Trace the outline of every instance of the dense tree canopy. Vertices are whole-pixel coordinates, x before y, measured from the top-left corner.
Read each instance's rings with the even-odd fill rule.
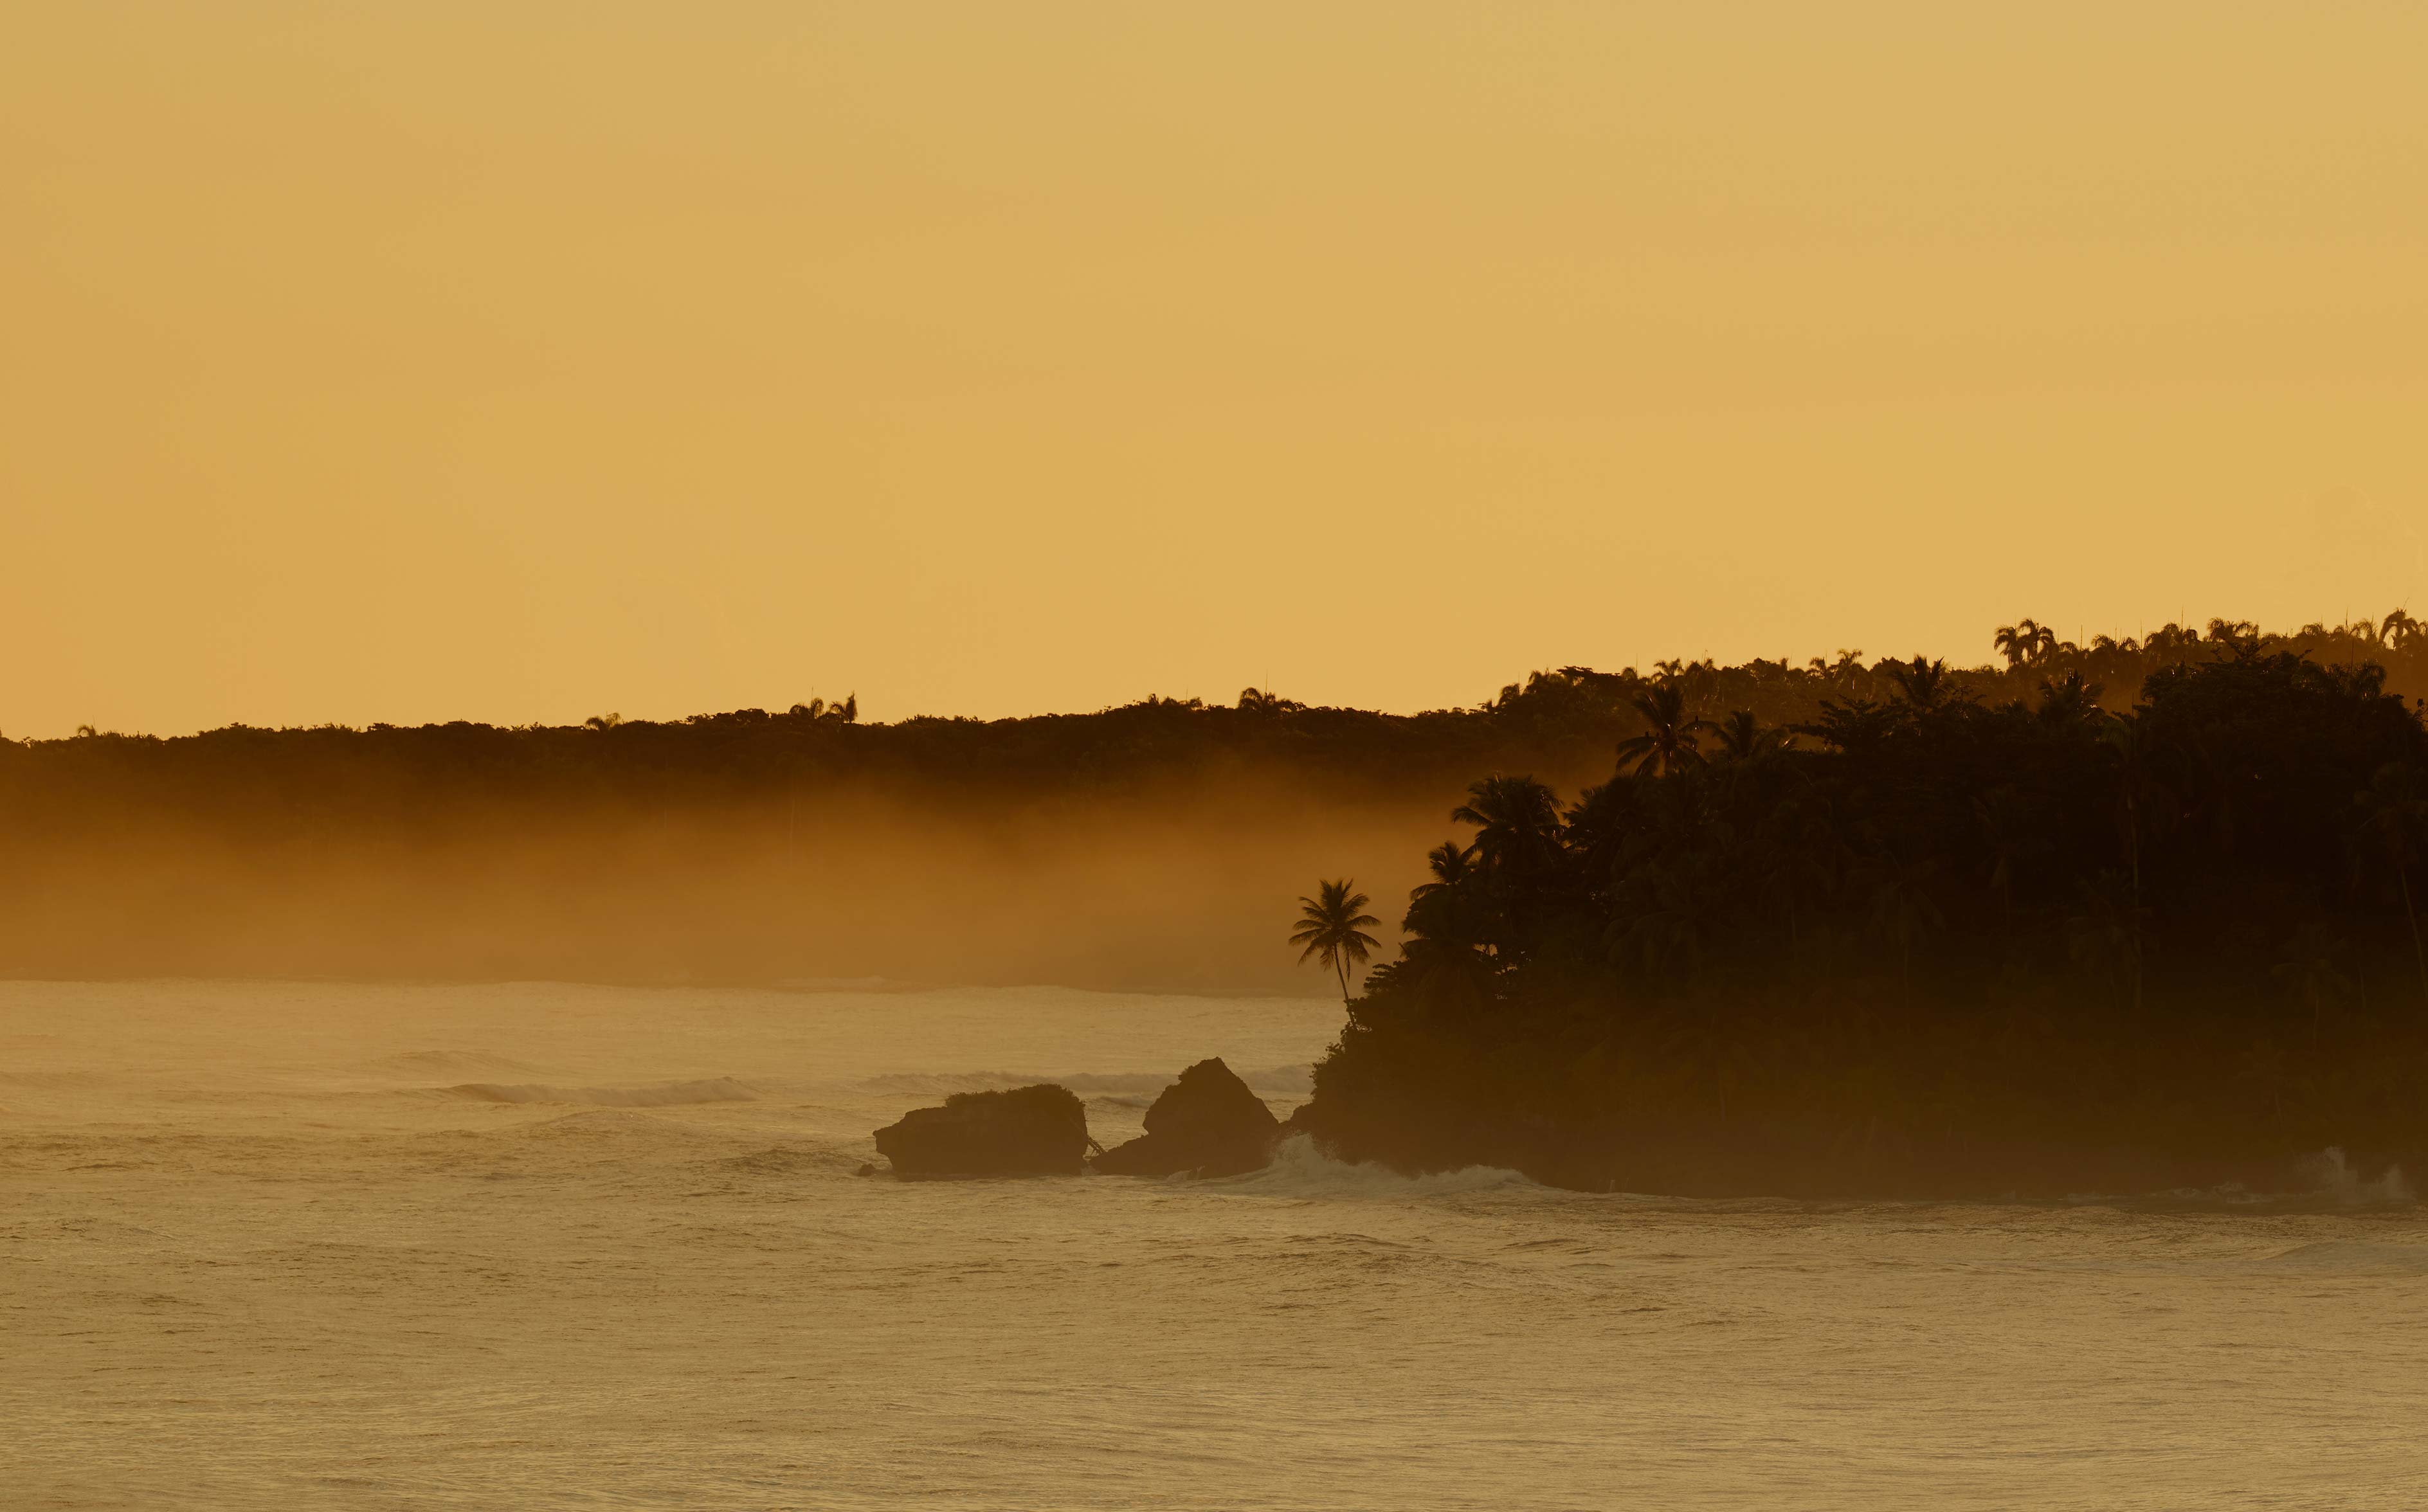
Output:
[[[1708,749],[1678,737],[1699,713],[1691,668],[1674,668],[1611,778],[1564,805],[1528,776],[1487,776],[1452,818],[1474,833],[1443,844],[1404,915],[1405,949],[1374,972],[1319,1081],[1308,1123],[1352,1151],[1421,1166],[1500,1161],[1580,1185],[1726,1191],[2029,1188],[2087,1182],[2219,1179],[2340,1144],[2387,1158],[2428,1151],[2428,967],[2414,906],[2428,831],[2428,732],[2374,662],[2332,665],[2237,625],[2168,645],[2125,708],[2036,626],[1999,632],[2018,672],[2045,670],[2031,698],[1989,699],[1973,679],[1919,659],[1875,668],[1887,691],[1852,684],[1780,731],[1744,709],[1726,712]],[[2396,652],[2416,652],[2419,631],[2396,624]]]
[[[1909,698],[1991,709],[2022,699],[2053,720],[2130,710],[2145,681],[2246,642],[2338,668],[2382,663],[2390,691],[2428,693],[2428,634],[2399,615],[2384,623],[2257,639],[2239,625],[2077,644],[2020,621],[1995,664],[1961,670],[1860,655],[1602,672],[1577,666],[1540,671],[1474,706],[1403,715],[1310,706],[1258,687],[1227,703],[1156,697],[1094,712],[1002,720],[865,720],[856,698],[655,721],[603,711],[578,725],[227,728],[169,739],[105,732],[0,744],[0,971],[57,976],[143,974],[522,976],[756,982],[877,973],[964,980],[1286,987],[1293,974],[1255,950],[1272,907],[1303,888],[1307,867],[1416,882],[1433,826],[1480,772],[1530,773],[1557,797],[1507,787],[1466,800],[1482,818],[1457,847],[1521,889],[1445,898],[1446,932],[1505,930],[1515,950],[1565,917],[1530,900],[1562,887],[1565,816],[1580,789],[1608,779],[1622,742],[1649,779],[1684,782],[1887,732]],[[1701,948],[1694,920],[1663,913],[1635,933],[1629,952],[1665,962]],[[2019,851],[2008,868],[2019,915],[2041,861]],[[1689,869],[1641,887],[1699,908]],[[2037,841],[2023,792],[1983,800]],[[1634,844],[1615,808],[1592,846]],[[1931,953],[1918,923],[1911,951],[1917,980]],[[1497,933],[1472,954],[1490,965],[1506,953]]]

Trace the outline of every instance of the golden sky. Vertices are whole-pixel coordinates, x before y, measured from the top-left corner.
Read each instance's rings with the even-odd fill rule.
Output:
[[[1480,4],[626,3],[169,4],[13,0],[0,15],[0,722],[8,736],[290,723],[661,716],[858,691],[870,717],[1091,708],[1153,692],[1228,698],[1252,680],[1309,700],[1405,708],[1474,702],[1534,666],[1865,650],[1989,659],[1992,626],[2032,613],[2073,634],[2222,613],[2281,623],[2428,605],[2428,16],[2419,4]]]

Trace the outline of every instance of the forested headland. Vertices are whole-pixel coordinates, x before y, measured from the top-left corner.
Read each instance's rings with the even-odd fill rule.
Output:
[[[1527,772],[1567,798],[1609,778],[1615,748],[1650,732],[1639,702],[1660,694],[1716,719],[1742,708],[1771,732],[1823,719],[1825,707],[1894,704],[1900,663],[1849,650],[1804,659],[1542,670],[1468,707],[1405,715],[1305,705],[1260,689],[1222,703],[1156,697],[1091,713],[999,720],[862,720],[854,702],[553,726],[226,728],[171,739],[97,731],[52,740],[0,740],[0,973],[61,976],[177,974],[757,983],[838,977],[1304,992],[1307,988],[1269,944],[1273,911],[1321,868],[1349,870],[1386,896],[1421,883],[1445,814],[1481,773]],[[2075,643],[2026,620],[2000,629],[1981,667],[1946,673],[1946,694],[1992,707],[2068,686],[2106,709],[2129,709],[2145,678],[2257,632],[2234,625]],[[2389,690],[2428,694],[2428,637],[2402,618],[2258,640],[2333,666],[2384,665]]]
[[[2428,1162],[2428,740],[2418,692],[2428,631],[2401,614],[2380,625],[2274,637],[2234,623],[2093,649],[2052,644],[2029,623],[1998,631],[2009,668],[1969,675],[1919,659],[1874,664],[1869,676],[1758,709],[1727,695],[1731,675],[1671,670],[1631,699],[1645,726],[1618,744],[1616,768],[1572,797],[1508,769],[1474,782],[1404,909],[1404,947],[1368,977],[1299,1123],[1351,1155],[1419,1169],[1497,1162],[1573,1187],[1691,1194],[1993,1195],[2299,1182],[2298,1164],[2335,1146],[2364,1165]],[[1300,942],[1342,941],[1363,897],[1332,890],[1309,902]]]

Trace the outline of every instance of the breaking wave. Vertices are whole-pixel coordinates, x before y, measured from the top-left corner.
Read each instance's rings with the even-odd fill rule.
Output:
[[[468,1083],[438,1089],[445,1095],[474,1101],[518,1104],[566,1104],[605,1107],[646,1107],[755,1100],[757,1094],[730,1077],[627,1088],[575,1088],[531,1084]]]
[[[2390,1165],[2375,1179],[2366,1179],[2351,1166],[2341,1147],[2330,1147],[2302,1164],[2300,1173],[2310,1181],[2314,1193],[2330,1198],[2339,1205],[2353,1207],[2411,1205],[2418,1200],[2399,1165]]]
[[[1178,1068],[1169,1072],[1078,1073],[1045,1075],[988,1071],[955,1073],[906,1073],[878,1076],[857,1083],[861,1090],[891,1095],[946,1096],[962,1092],[1003,1090],[1046,1082],[1061,1085],[1078,1095],[1140,1095],[1152,1098],[1178,1080]],[[1244,1082],[1264,1096],[1304,1097],[1312,1091],[1311,1067],[1303,1064],[1238,1072]]]
[[[2252,1210],[2311,1212],[2417,1207],[2418,1197],[2400,1166],[2390,1164],[2374,1176],[2366,1176],[2352,1164],[2343,1149],[2332,1146],[2290,1165],[2289,1186],[2260,1191],[2234,1181],[2213,1188],[2187,1188],[2133,1196],[2079,1195],[2064,1199],[2069,1206],[2110,1206],[2138,1211]]]
[[[1206,1179],[1191,1183],[1197,1187],[1269,1195],[1325,1200],[1424,1198],[1508,1190],[1548,1191],[1518,1171],[1491,1166],[1472,1166],[1453,1171],[1409,1177],[1379,1164],[1341,1161],[1326,1154],[1305,1134],[1292,1134],[1281,1143],[1271,1164],[1262,1170],[1237,1177]]]

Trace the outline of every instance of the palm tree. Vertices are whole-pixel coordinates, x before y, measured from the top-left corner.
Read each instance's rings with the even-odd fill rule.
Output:
[[[1752,710],[1737,709],[1714,726],[1720,754],[1731,761],[1741,763],[1751,762],[1784,747],[1787,738],[1784,731],[1762,728]]]
[[[806,704],[794,704],[788,711],[791,715],[813,721],[849,723],[856,723],[858,716],[856,691],[841,702],[829,706],[822,697],[814,697]]]
[[[1411,891],[1411,902],[1452,891],[1474,873],[1475,847],[1462,847],[1454,841],[1445,841],[1427,854],[1429,869],[1435,880],[1419,886]]]
[[[1439,944],[1464,947],[1473,945],[1479,933],[1471,884],[1479,875],[1476,848],[1447,840],[1427,854],[1433,880],[1413,888],[1401,929],[1415,938]]]
[[[1403,946],[1402,960],[1393,967],[1394,980],[1416,984],[1432,1002],[1470,1011],[1488,996],[1493,963],[1479,947],[1485,934],[1484,902],[1474,886],[1482,876],[1476,848],[1447,841],[1427,854],[1433,880],[1413,888],[1402,929],[1410,937]]]
[[[1561,817],[1557,798],[1550,788],[1527,775],[1495,775],[1469,785],[1468,801],[1451,811],[1451,820],[1479,827],[1473,849],[1485,868],[1501,874],[1537,874],[1555,854]]]
[[[1879,667],[1896,685],[1908,702],[1917,710],[1927,711],[1935,707],[1945,694],[1947,670],[1944,659],[1928,660],[1918,654],[1909,663],[1888,658]]]
[[[1631,700],[1632,706],[1651,727],[1645,733],[1620,742],[1616,751],[1623,772],[1633,761],[1633,775],[1667,775],[1700,762],[1696,731],[1714,728],[1709,722],[1690,717],[1682,691],[1675,682],[1664,682]]]
[[[1337,972],[1346,1008],[1350,1001],[1348,972],[1353,965],[1363,967],[1378,940],[1363,932],[1363,926],[1379,924],[1379,919],[1361,911],[1371,900],[1365,894],[1353,892],[1353,880],[1321,881],[1317,898],[1301,897],[1302,921],[1288,942],[1303,947],[1301,964],[1312,959]]]
[[[2056,647],[2056,632],[2026,617],[2011,626],[1998,627],[1993,637],[1993,647],[2004,656],[2010,669],[2040,660]]]
[[[2038,687],[2043,698],[2036,715],[2042,723],[2055,727],[2063,728],[2094,719],[2102,713],[2097,701],[2103,690],[2100,684],[2088,683],[2079,670],[2071,670],[2056,680],[2042,679]]]
[[[1301,710],[1306,707],[1301,702],[1281,697],[1271,691],[1252,687],[1241,690],[1237,706],[1243,712],[1271,716]]]

